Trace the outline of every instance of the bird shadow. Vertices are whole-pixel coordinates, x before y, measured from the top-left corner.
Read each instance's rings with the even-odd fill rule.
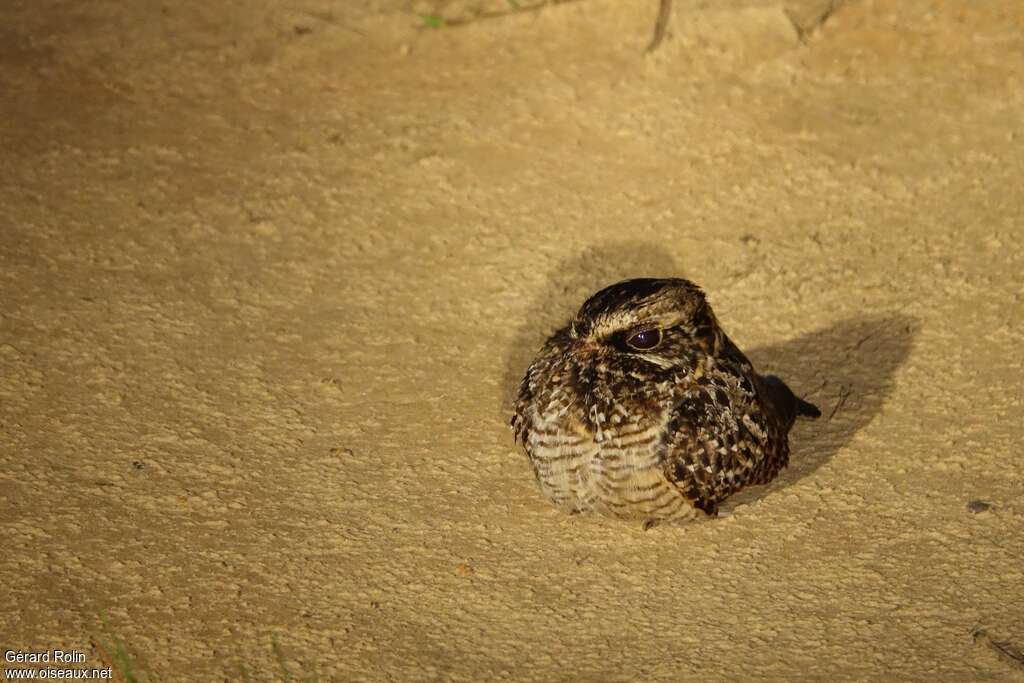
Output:
[[[896,372],[910,355],[919,324],[915,319],[898,311],[893,313],[846,319],[786,341],[754,348],[745,353],[760,373],[773,373],[784,379],[796,394],[818,405],[823,415],[815,421],[798,420],[789,467],[769,486],[757,486],[732,496],[726,509],[751,502],[789,486],[810,475],[826,463],[881,412],[894,385]],[[521,377],[546,338],[573,316],[581,303],[591,294],[612,283],[632,277],[666,277],[682,272],[672,257],[653,244],[638,242],[620,242],[594,247],[561,262],[551,273],[545,286],[532,301],[505,354],[503,376],[497,409],[503,422],[508,422]]]
[[[886,401],[894,386],[896,373],[910,355],[919,326],[916,318],[898,312],[841,320],[831,325],[783,342],[751,349],[747,355],[760,373],[771,373],[782,377],[797,394],[817,405],[823,414],[816,420],[798,420],[790,437],[791,449],[790,464],[770,485],[754,487],[732,497],[726,509],[758,500],[769,494],[786,488],[811,475],[850,442],[855,434],[870,423],[884,410]]]

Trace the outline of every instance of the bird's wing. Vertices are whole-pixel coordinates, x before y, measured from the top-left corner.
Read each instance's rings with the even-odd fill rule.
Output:
[[[520,384],[510,423],[516,441],[526,444],[526,438],[531,426],[531,421],[529,408],[533,397],[531,375],[529,371]],[[530,371],[534,370],[531,366]]]
[[[510,423],[516,440],[526,445],[528,434],[532,428],[534,404],[537,393],[542,389],[538,385],[554,357],[559,354],[561,349],[567,342],[569,328],[567,326],[558,330],[547,340],[538,356],[528,369],[519,387]]]
[[[712,516],[716,515],[719,502],[746,485],[768,482],[788,460],[788,447],[784,433],[780,434],[770,416],[766,415],[750,382],[743,383],[742,377],[724,375],[703,380],[681,395],[676,402],[667,428],[663,466],[666,477],[699,509]]]

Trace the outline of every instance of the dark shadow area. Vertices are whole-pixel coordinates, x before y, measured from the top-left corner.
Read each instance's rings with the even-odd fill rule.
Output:
[[[770,492],[782,489],[813,473],[848,443],[856,432],[870,423],[881,410],[893,387],[896,370],[909,358],[917,331],[917,321],[910,316],[896,313],[863,318],[842,320],[828,327],[776,344],[751,349],[747,354],[759,372],[776,374],[785,380],[795,393],[817,405],[823,414],[816,420],[799,420],[794,428],[800,440],[791,453],[789,467],[771,484],[741,492],[729,500],[732,506],[756,500]]]
[[[744,350],[760,374],[774,373],[784,380],[796,394],[818,405],[823,415],[817,420],[800,420],[794,428],[799,440],[792,453],[789,466],[773,483],[743,491],[729,499],[726,508],[750,502],[812,474],[840,450],[879,413],[892,388],[896,371],[909,357],[917,329],[916,319],[899,313],[840,321],[830,326],[783,342]],[[501,394],[498,408],[500,421],[508,423],[518,386],[528,366],[547,337],[570,319],[588,296],[610,283],[633,277],[687,276],[669,255],[653,244],[626,242],[591,248],[575,258],[565,260],[550,274],[547,285],[531,303],[510,347],[506,352]],[[722,321],[727,333],[730,329],[728,319]],[[742,350],[744,340],[733,338]]]
[[[547,338],[557,329],[569,321],[588,297],[603,287],[621,280],[638,277],[669,277],[681,272],[672,258],[654,243],[616,242],[585,250],[582,254],[563,260],[549,274],[546,287],[531,301],[526,314],[517,329],[511,346],[506,351],[498,408],[500,420],[507,424],[511,418],[512,405],[525,372]]]

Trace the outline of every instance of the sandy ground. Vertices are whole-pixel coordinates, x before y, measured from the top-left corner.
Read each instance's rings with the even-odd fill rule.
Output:
[[[1024,461],[1021,457],[1024,325],[1024,3],[849,0],[820,28],[797,32],[791,20],[816,8],[759,1],[677,2],[665,44],[645,56],[657,8],[655,0],[581,0],[484,20],[471,3],[281,1],[21,3],[0,6],[0,598],[2,650],[78,649],[89,666],[112,666],[121,640],[140,680],[536,681],[819,680],[1019,680],[1024,673],[988,641],[1024,647]],[[544,502],[507,426],[511,391],[542,339],[594,289],[624,276],[683,275],[704,285],[726,329],[762,369],[776,371],[823,407],[826,417],[794,431],[792,465],[777,482],[737,498],[723,520],[659,529],[560,513]],[[466,24],[431,30],[416,14],[436,12]]]

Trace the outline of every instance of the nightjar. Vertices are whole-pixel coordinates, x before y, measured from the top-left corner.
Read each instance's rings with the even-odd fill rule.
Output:
[[[643,520],[645,526],[664,521],[684,521],[717,514],[720,501],[747,485],[768,483],[789,461],[788,433],[797,416],[819,417],[819,408],[795,396],[781,380],[771,375],[762,376],[722,330],[700,287],[685,279],[642,279],[622,281],[591,295],[568,325],[551,335],[522,380],[511,423],[516,439],[524,445],[544,495],[559,507],[571,512],[596,512],[615,517]]]

